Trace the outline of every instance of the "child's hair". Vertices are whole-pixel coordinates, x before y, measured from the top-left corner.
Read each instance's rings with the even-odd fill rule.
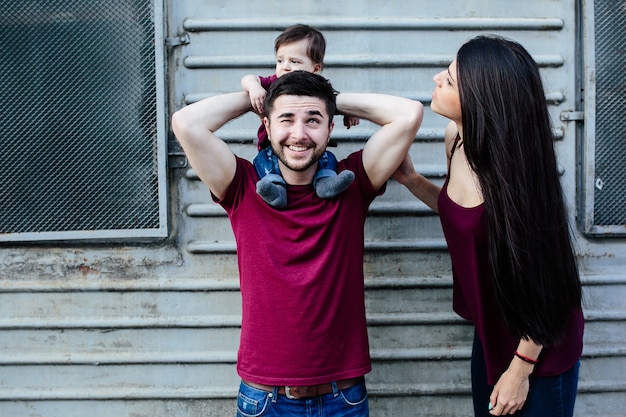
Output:
[[[272,112],[274,100],[282,95],[290,95],[312,97],[318,98],[325,102],[329,117],[329,124],[332,123],[333,116],[336,112],[336,96],[338,92],[334,89],[329,81],[320,75],[300,70],[298,71],[290,72],[277,79],[271,86],[265,98],[264,106],[266,115],[269,116]]]
[[[310,26],[302,24],[296,24],[286,28],[275,40],[275,52],[277,52],[280,46],[305,39],[309,39],[308,57],[315,63],[323,66],[323,62],[325,54],[326,44],[325,38],[320,31]]]
[[[496,36],[478,36],[461,47],[457,55],[457,73],[462,114],[463,144],[470,166],[477,175],[483,195],[489,228],[490,258],[494,274],[498,305],[506,324],[515,336],[532,338],[535,342],[546,345],[558,343],[573,309],[581,304],[581,287],[570,239],[566,210],[558,172],[550,120],[538,67],[528,52],[519,43]]]

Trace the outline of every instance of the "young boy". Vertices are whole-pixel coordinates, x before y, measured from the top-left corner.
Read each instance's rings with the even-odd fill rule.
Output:
[[[276,73],[269,77],[262,77],[251,74],[244,76],[241,81],[242,89],[249,94],[250,99],[253,109],[260,115],[264,114],[263,103],[268,89],[277,78],[288,72],[302,70],[317,74],[321,73],[326,46],[324,36],[317,30],[307,25],[297,24],[285,29],[275,40],[276,64]],[[253,162],[260,179],[257,183],[257,194],[272,207],[279,208],[284,208],[287,203],[286,184],[281,175],[278,164],[278,160],[269,143],[265,128],[262,123],[257,132],[259,153]],[[317,195],[321,198],[329,199],[335,197],[346,189],[354,180],[354,172],[347,170],[337,173],[337,159],[331,152],[326,151],[320,160],[313,184]],[[358,124],[359,118],[345,116],[344,125],[348,127]]]

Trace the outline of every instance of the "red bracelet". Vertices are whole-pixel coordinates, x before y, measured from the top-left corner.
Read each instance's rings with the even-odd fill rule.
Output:
[[[515,351],[514,355],[520,359],[525,362],[533,365],[537,365],[538,364],[538,360],[532,359],[519,353],[520,352]]]

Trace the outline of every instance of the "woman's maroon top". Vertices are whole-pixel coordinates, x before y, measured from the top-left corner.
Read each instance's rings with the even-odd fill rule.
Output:
[[[462,317],[473,322],[483,347],[489,383],[493,385],[508,367],[520,340],[512,335],[503,323],[496,302],[493,275],[488,258],[488,225],[483,204],[472,208],[466,208],[457,204],[449,198],[447,191],[447,179],[438,197],[438,207],[440,219],[451,257],[453,274],[453,310]],[[579,359],[582,351],[584,322],[581,309],[576,309],[571,313],[563,341],[557,346],[544,348],[539,358],[539,364],[535,366],[534,375],[549,376],[560,374],[571,368]],[[549,253],[545,256],[555,256]]]

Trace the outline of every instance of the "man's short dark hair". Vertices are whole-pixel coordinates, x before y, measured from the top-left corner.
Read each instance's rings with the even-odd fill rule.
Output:
[[[331,123],[336,112],[336,96],[338,93],[327,79],[320,75],[305,71],[293,71],[285,74],[277,79],[271,86],[265,99],[264,105],[265,111],[265,115],[269,116],[273,108],[273,103],[279,96],[284,95],[305,96],[318,98],[325,102],[329,117],[329,123]]]

